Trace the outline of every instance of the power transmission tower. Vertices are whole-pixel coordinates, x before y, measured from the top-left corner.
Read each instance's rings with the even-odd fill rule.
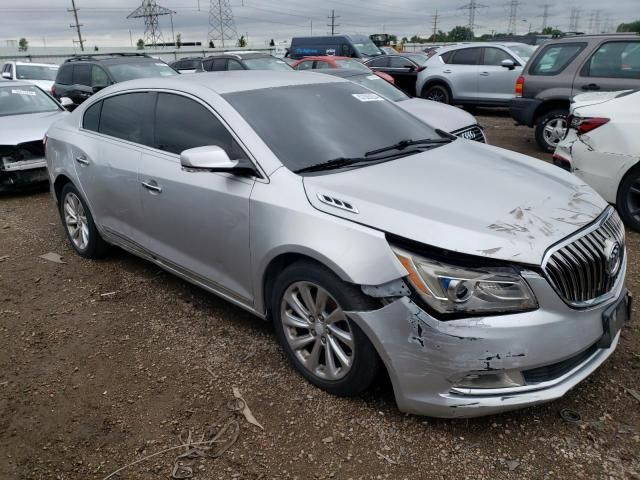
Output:
[[[594,33],[601,33],[601,23],[600,14],[601,14],[600,10],[596,10],[595,12],[594,29]]]
[[[507,33],[511,34],[515,34],[516,32],[517,13],[517,9],[520,4],[519,0],[511,0],[510,5],[510,11],[508,29]]]
[[[208,37],[210,42],[214,42],[219,41],[223,48],[225,45],[225,41],[230,41],[235,45],[238,37],[232,8],[229,0],[210,0],[209,23],[210,27]]]
[[[545,4],[543,5],[542,24],[542,30],[544,31],[547,27],[548,25],[549,11],[550,4]]]
[[[467,28],[468,27],[470,31],[468,36],[472,36],[476,26],[475,20],[477,8],[486,8],[486,5],[481,4],[477,3],[477,0],[471,0],[469,4],[460,7],[460,9],[469,10],[469,16]]]
[[[331,23],[327,25],[331,28],[331,36],[335,35],[335,31],[336,27],[339,27],[339,25],[335,23],[336,19],[340,18],[339,16],[335,16],[335,12],[332,8],[331,14],[328,18],[331,22]]]
[[[163,43],[162,36],[159,26],[158,17],[162,15],[171,15],[177,13],[159,5],[153,0],[143,0],[141,5],[139,7],[126,17],[127,19],[134,18],[144,18],[145,27],[144,38],[145,44],[154,46]]]
[[[573,7],[571,10],[569,26],[569,31],[572,32],[578,32],[579,20],[580,14],[580,10],[577,8]]]
[[[595,12],[593,11],[591,11],[589,19],[588,28],[587,34],[588,33],[593,33],[594,24],[595,16]]]
[[[74,44],[75,42],[79,43],[81,51],[84,51],[84,43],[82,38],[81,31],[80,27],[84,25],[79,24],[78,15],[78,9],[75,4],[75,0],[71,0],[72,4],[72,9],[67,9],[68,12],[73,12],[75,21],[75,25],[70,25],[70,28],[75,28],[78,36],[78,41],[74,40]]]
[[[433,25],[432,40],[435,41],[436,41],[438,29],[438,22],[439,18],[438,11],[436,8],[435,14],[433,20]]]

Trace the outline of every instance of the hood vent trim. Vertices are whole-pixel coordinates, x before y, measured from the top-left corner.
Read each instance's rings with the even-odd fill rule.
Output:
[[[317,197],[319,201],[330,206],[356,214],[360,211],[351,203],[338,198],[323,194],[317,192]]]

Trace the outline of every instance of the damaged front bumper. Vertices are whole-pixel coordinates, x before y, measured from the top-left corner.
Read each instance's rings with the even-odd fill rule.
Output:
[[[35,142],[28,142],[24,148],[20,146],[12,147],[0,147],[0,190],[15,188],[37,183],[48,181],[46,162],[43,149]]]
[[[601,340],[604,334],[603,313],[616,302],[627,298],[623,279],[616,284],[614,299],[587,310],[573,310],[562,301],[543,277],[531,272],[526,278],[540,302],[540,309],[525,313],[447,321],[437,320],[419,307],[406,295],[376,311],[348,313],[350,317],[365,332],[379,353],[391,378],[398,407],[403,412],[436,417],[473,417],[497,413],[547,402],[561,397],[597,369],[616,348],[619,337],[619,332],[603,347]],[[494,388],[478,388],[460,387],[466,378],[484,375],[523,378],[524,384]]]

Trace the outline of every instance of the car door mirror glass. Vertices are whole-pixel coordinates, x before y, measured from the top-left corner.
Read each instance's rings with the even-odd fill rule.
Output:
[[[206,170],[216,172],[229,172],[234,170],[240,163],[236,160],[231,160],[225,151],[221,147],[212,145],[213,146],[207,146],[192,148],[181,152],[180,157],[181,166],[186,169],[199,170]]]
[[[513,60],[507,59],[505,59],[501,61],[501,66],[506,68],[513,69],[515,66],[515,64]]]

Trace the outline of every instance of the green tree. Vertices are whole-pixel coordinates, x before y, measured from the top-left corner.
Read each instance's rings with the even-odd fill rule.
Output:
[[[442,30],[438,30],[437,33],[431,35],[428,39],[429,42],[446,42],[447,40],[447,33],[443,32]]]
[[[238,47],[246,47],[247,45],[246,39],[245,39],[244,35],[241,35],[240,39],[238,41]]]
[[[402,38],[401,42],[404,43],[408,43],[408,41],[409,41],[407,37],[406,36]]]
[[[424,43],[425,41],[424,39],[417,35],[413,35],[409,40],[409,43]]]
[[[28,49],[28,41],[25,37],[19,39],[19,44],[18,42],[19,47],[19,51],[27,51]]]
[[[474,34],[472,30],[468,27],[462,26],[456,26],[448,33],[447,37],[447,41],[459,42],[464,41],[474,40]]]
[[[560,35],[562,32],[559,30],[553,27],[546,27],[542,30],[542,34],[547,35]]]
[[[633,22],[627,23],[621,23],[617,28],[617,32],[636,32],[640,33],[640,20],[638,20]]]
[[[396,35],[392,34],[391,33],[388,37],[389,42],[393,44],[397,43],[398,39]]]
[[[136,46],[138,50],[143,50],[145,47],[145,43],[143,39],[141,38],[137,40]]]
[[[97,45],[94,46],[94,51],[99,51],[99,49]]]
[[[176,35],[175,44],[176,48],[181,48],[182,44],[181,37],[181,33],[179,33]]]

